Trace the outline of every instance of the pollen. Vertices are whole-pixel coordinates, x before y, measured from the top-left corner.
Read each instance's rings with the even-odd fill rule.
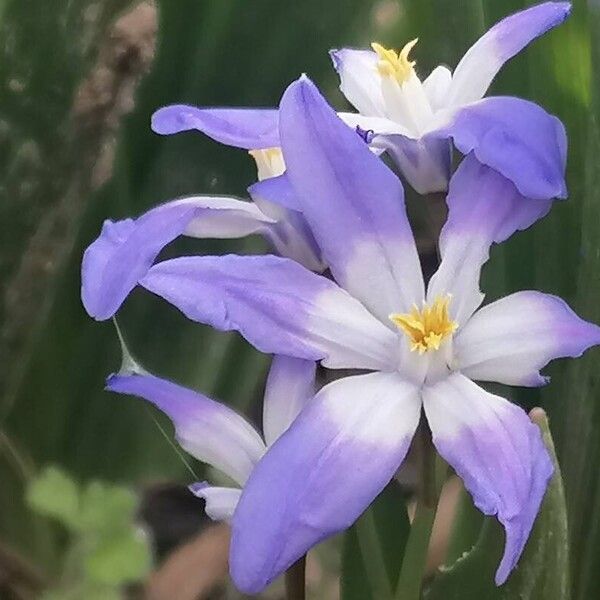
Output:
[[[451,319],[448,311],[451,295],[437,297],[431,305],[424,304],[421,310],[415,304],[410,313],[401,314],[397,313],[391,314],[389,318],[397,327],[407,335],[410,341],[410,351],[417,351],[421,355],[428,351],[439,349],[444,341],[451,336],[459,325]]]
[[[406,44],[399,53],[395,51],[384,47],[377,43],[372,43],[371,47],[377,54],[379,59],[377,65],[378,70],[381,75],[395,78],[399,84],[403,84],[409,79],[414,71],[415,61],[409,61],[409,53],[419,40],[415,39]]]

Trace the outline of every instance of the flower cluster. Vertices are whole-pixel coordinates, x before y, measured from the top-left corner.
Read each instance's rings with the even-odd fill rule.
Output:
[[[422,82],[409,55],[415,40],[398,53],[373,43],[372,50],[336,50],[331,53],[344,93],[359,113],[335,113],[306,75],[289,85],[277,109],[199,108],[179,105],[162,108],[153,116],[153,130],[165,135],[195,128],[222,143],[249,150],[258,165],[259,181],[248,189],[253,202],[231,198],[196,196],[165,203],[134,220],[106,221],[100,235],[85,252],[82,269],[82,299],[89,314],[99,320],[113,316],[132,289],[138,285],[168,301],[192,320],[225,331],[235,330],[260,351],[275,355],[267,385],[264,408],[264,440],[241,416],[202,395],[145,373],[126,372],[109,377],[108,390],[137,395],[155,404],[174,421],[178,442],[192,455],[229,475],[239,488],[194,484],[191,491],[206,499],[209,516],[232,522],[230,571],[239,589],[251,593],[259,591],[321,540],[350,526],[387,484],[403,462],[423,414],[437,450],[463,480],[480,511],[497,517],[507,531],[505,549],[495,580],[503,584],[520,557],[554,469],[538,429],[521,408],[485,390],[474,381],[538,387],[548,381],[539,371],[553,358],[578,356],[600,341],[600,328],[579,318],[560,298],[536,291],[522,291],[485,305],[478,281],[491,247],[547,215],[555,198],[565,198],[566,132],[558,119],[531,102],[511,97],[482,98],[500,67],[535,38],[560,23],[570,14],[568,2],[546,2],[500,21],[469,50],[454,71],[439,66]],[[420,193],[446,192],[448,216],[439,238],[440,267],[426,283],[407,216],[401,179],[379,157],[387,152],[404,180]],[[275,253],[261,256],[186,256],[154,263],[162,248],[179,235],[229,238],[263,234]],[[314,393],[315,362],[325,368],[369,371],[339,378]],[[458,167],[451,172],[452,149],[464,155]]]

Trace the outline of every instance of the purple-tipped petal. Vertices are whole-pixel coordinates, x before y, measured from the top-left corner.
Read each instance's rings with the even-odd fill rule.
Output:
[[[567,197],[565,177],[567,140],[564,127],[558,118],[551,115],[534,103],[514,97],[491,97],[454,110],[439,111],[434,124],[435,130],[428,135],[435,137],[451,137],[458,150],[464,154],[473,152],[480,162],[496,170],[513,182],[522,195],[532,199],[542,200]]]
[[[274,221],[265,215],[253,204],[232,198],[218,197],[192,197],[166,203],[147,212],[135,220],[127,219],[117,222],[105,221],[100,235],[85,251],[82,263],[82,301],[87,312],[99,321],[112,317],[128,295],[146,273],[162,249],[180,235],[184,234],[195,237],[235,238],[259,232],[267,233]]]
[[[104,222],[100,236],[85,250],[82,263],[82,301],[87,312],[98,321],[110,318],[118,309],[127,296],[150,267],[161,250],[174,239],[183,233],[188,224],[195,216],[194,207],[179,205],[164,213],[155,213],[134,221],[130,219],[114,222],[108,220]]]
[[[278,120],[278,111],[273,109],[219,108],[201,108],[189,105],[170,105],[157,110],[152,117],[152,128],[154,132],[163,135],[169,135],[191,130],[197,130],[217,141],[224,144],[248,150],[270,148],[279,146]]]
[[[455,470],[463,480],[477,507],[486,515],[496,515],[506,530],[505,551],[495,577],[496,585],[504,583],[518,562],[528,538],[553,471],[553,465],[538,427],[532,423],[523,410],[500,397],[490,394],[459,373],[455,373],[433,385],[424,388],[423,395],[424,408],[432,432],[434,444],[440,454]]]
[[[175,426],[176,439],[183,449],[196,458],[217,468],[241,485],[245,483],[254,466],[261,458],[265,450],[265,446],[260,436],[244,418],[229,408],[199,393],[166,380],[150,375],[125,375],[115,374],[107,379],[106,387],[109,391],[138,396],[150,402],[168,416]]]
[[[305,217],[322,252],[323,257],[338,283],[367,306],[377,317],[387,322],[390,313],[409,309],[414,302],[420,303],[423,298],[423,280],[414,238],[407,219],[402,184],[388,167],[371,152],[366,143],[337,116],[309,79],[304,76],[286,89],[280,107],[280,125],[282,148],[289,178],[297,193]]]
[[[305,408],[287,431],[277,440],[254,470],[243,492],[234,517],[230,555],[230,570],[237,587],[245,593],[257,593],[292,564],[310,548],[324,539],[350,526],[388,482],[404,459],[420,417],[420,401],[418,389],[404,381],[395,373],[374,373],[339,380],[323,388]]]
[[[600,344],[600,327],[579,318],[561,298],[535,291],[524,291],[510,295],[488,305],[476,312],[454,339],[455,366],[470,378],[483,381],[493,381],[510,385],[537,386],[545,384],[548,380],[538,373],[550,360],[563,357],[577,357],[592,346]]]
[[[378,57],[375,52],[369,50],[342,49],[329,51],[335,69],[340,77],[340,89],[349,102],[364,116],[386,117],[385,103],[381,89],[381,77],[377,68]]]
[[[328,279],[310,272],[293,261],[273,256],[228,256],[184,257],[159,263],[152,268],[141,282],[143,286],[172,303],[189,318],[225,331],[236,330],[258,349],[266,353],[281,354],[309,360],[323,360],[325,365],[335,368],[391,369],[395,367],[397,338],[393,332],[375,318],[355,299]]]
[[[559,25],[570,15],[571,7],[570,2],[545,2],[514,14],[500,21],[480,38],[466,53],[455,69],[447,97],[446,106],[456,106],[481,99],[503,64],[518,53],[535,39],[554,27]]]
[[[281,434],[286,431],[308,401],[314,396],[315,388],[316,362],[283,356],[274,356],[267,381],[263,407],[263,433],[268,446],[272,445]]]
[[[198,482],[188,486],[188,489],[196,496],[205,500],[205,512],[212,520],[229,522],[233,516],[241,495],[241,489],[236,488],[212,486],[205,482]]]
[[[482,164],[471,154],[464,159],[452,178],[447,198],[448,218],[441,232],[439,244],[441,257],[440,267],[431,279],[428,288],[428,297],[431,302],[439,295],[452,294],[450,307],[453,318],[462,326],[484,299],[479,288],[480,272],[483,265],[488,259],[491,243],[500,243],[517,231],[525,229],[548,213],[552,200],[533,200],[522,196],[511,182],[492,169]]]

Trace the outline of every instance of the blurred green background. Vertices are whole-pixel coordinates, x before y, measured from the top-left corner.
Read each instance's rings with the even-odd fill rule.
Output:
[[[140,401],[103,392],[104,377],[119,366],[120,352],[112,324],[91,321],[79,301],[79,265],[83,250],[99,232],[103,219],[135,215],[158,203],[185,194],[200,193],[244,195],[256,172],[246,153],[220,146],[196,133],[162,138],[149,131],[150,114],[161,105],[183,102],[206,105],[275,106],[288,82],[307,71],[337,107],[344,107],[327,51],[339,46],[364,46],[374,39],[396,48],[418,35],[420,41],[414,53],[422,75],[441,62],[453,68],[468,46],[497,19],[533,3],[514,0],[307,0],[298,3],[269,0],[158,0],[155,4],[110,0],[0,0],[0,295],[0,548],[17,552],[50,577],[61,568],[66,535],[45,517],[33,512],[25,501],[26,486],[46,464],[58,464],[79,482],[99,478],[138,490],[151,482],[190,481],[185,467]],[[586,319],[600,322],[600,133],[598,121],[600,1],[575,0],[572,18],[507,65],[493,87],[493,93],[517,95],[536,101],[565,122],[569,136],[568,201],[558,204],[543,222],[493,251],[483,285],[490,298],[530,287],[563,296]],[[600,354],[596,349],[580,360],[551,365],[552,384],[541,391],[509,392],[525,407],[540,405],[547,410],[565,482],[571,549],[572,599],[589,599],[600,589]],[[186,322],[178,312],[148,294],[134,291],[118,317],[132,351],[147,369],[213,395],[251,415],[257,414],[268,361],[236,337]],[[261,241],[224,242],[179,240],[167,250],[167,256],[187,252],[262,251]]]

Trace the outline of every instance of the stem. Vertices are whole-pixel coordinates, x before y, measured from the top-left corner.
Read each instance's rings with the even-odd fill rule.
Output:
[[[425,506],[419,499],[416,512],[407,542],[395,596],[395,600],[419,600],[423,574],[425,569],[430,537],[435,517],[435,509]]]
[[[306,556],[304,555],[285,572],[285,580],[286,596],[287,600],[305,600],[305,574]]]
[[[421,477],[418,491],[416,512],[411,527],[405,550],[395,595],[395,600],[420,600],[422,580],[426,565],[430,538],[435,518],[437,502],[441,486],[437,486],[436,475],[436,455],[431,439],[431,433],[425,419],[423,417],[416,433],[421,459]]]
[[[368,508],[356,523],[356,533],[361,554],[366,571],[373,597],[382,600],[391,600],[393,596],[388,574],[386,570],[383,553],[378,538],[375,521],[372,509]]]

